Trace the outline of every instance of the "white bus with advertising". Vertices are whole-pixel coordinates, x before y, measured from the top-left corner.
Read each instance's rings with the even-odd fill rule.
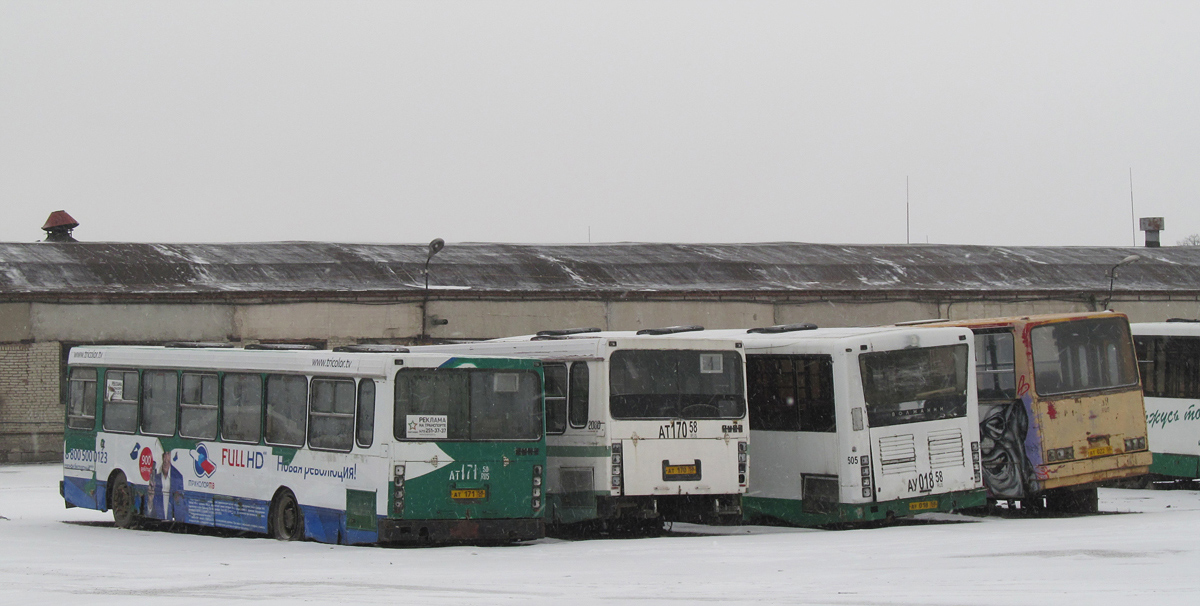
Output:
[[[746,518],[808,526],[859,524],[927,512],[944,512],[986,505],[979,455],[979,434],[972,333],[964,328],[929,329],[909,327],[840,328],[819,329],[810,323],[747,329],[712,330],[679,334],[688,338],[723,339],[743,343],[746,356],[751,447],[750,486],[743,500]]]
[[[661,528],[664,521],[735,521],[741,518],[741,497],[747,488],[748,435],[742,343],[729,339],[667,338],[670,328],[616,334],[590,329],[544,331],[536,335],[460,344],[420,347],[413,350],[537,358],[542,361],[546,380],[547,440],[547,524],[589,524],[616,530],[651,531]]]
[[[1200,320],[1173,319],[1166,322],[1131,324],[1145,399],[1148,446],[1152,454],[1151,474],[1186,480],[1200,479]]]
[[[411,353],[397,347],[391,351],[234,349],[180,344],[176,347],[122,346],[73,347],[69,352],[62,493],[67,506],[112,511],[118,527],[130,527],[155,520],[266,533],[281,539],[312,539],[333,544],[517,541],[544,536],[542,483],[545,463],[541,367],[536,360]]]

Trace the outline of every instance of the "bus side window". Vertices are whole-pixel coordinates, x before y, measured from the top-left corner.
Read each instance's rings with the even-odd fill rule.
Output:
[[[978,398],[982,400],[1015,399],[1016,395],[1014,352],[1014,335],[1010,332],[975,334],[975,349]]]
[[[141,414],[141,431],[145,434],[164,436],[173,436],[176,430],[178,389],[178,375],[177,371],[161,370],[148,370],[143,372]]]
[[[831,357],[822,355],[792,356],[757,355],[747,357],[747,376],[749,394],[751,430],[835,432],[836,428]]]
[[[569,387],[569,421],[571,426],[577,428],[585,427],[589,418],[589,374],[586,362],[573,362],[570,368]]]
[[[356,443],[359,448],[369,448],[373,443],[373,439],[375,416],[375,382],[370,379],[362,379],[358,386],[358,405],[356,417]]]
[[[351,450],[354,430],[356,389],[353,379],[329,379],[313,378],[311,388],[311,403],[309,415],[309,444],[311,448],[347,452]]]
[[[69,376],[68,395],[68,426],[73,429],[95,430],[96,391],[97,371],[91,368],[72,368]]]
[[[137,371],[108,370],[105,375],[105,388],[103,424],[104,430],[125,433],[135,433],[137,426],[139,384]]]
[[[261,437],[262,377],[256,374],[226,373],[224,377],[221,404],[221,437],[226,440],[239,442],[258,443]]]
[[[218,375],[190,373],[184,372],[182,378],[179,431],[181,437],[210,440],[217,438]]]
[[[265,435],[267,444],[300,447],[304,445],[306,431],[308,388],[307,378],[303,376],[287,375],[269,375],[267,379],[266,404],[266,420]]]
[[[565,364],[546,364],[544,368],[546,419],[546,434],[563,434],[567,424],[567,378],[568,372]]]
[[[1200,397],[1200,339],[1193,337],[1160,337],[1138,336],[1134,338],[1145,396],[1195,399]]]

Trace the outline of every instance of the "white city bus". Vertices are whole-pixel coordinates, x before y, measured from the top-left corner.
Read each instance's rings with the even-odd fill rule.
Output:
[[[1131,325],[1144,390],[1148,443],[1153,459],[1150,469],[1151,474],[1191,480],[1200,478],[1200,321],[1173,319],[1163,323],[1135,323]]]
[[[434,351],[536,358],[542,361],[546,380],[547,440],[547,524],[595,523],[612,529],[651,530],[661,527],[663,521],[733,521],[741,518],[741,496],[747,488],[748,433],[742,343],[730,340],[664,338],[655,330],[615,334],[591,329],[572,329],[490,341],[412,348],[416,351]]]
[[[544,534],[542,491],[545,456],[541,367],[538,361],[406,352],[244,350],[190,345],[174,347],[116,346],[72,348],[69,354],[62,493],[67,506],[112,511],[118,527],[131,527],[146,519],[268,533],[280,539],[310,539],[333,543],[507,541],[538,538]]]
[[[971,331],[962,328],[922,329],[907,327],[844,328],[818,329],[811,323],[748,329],[712,330],[680,334],[692,338],[737,340],[745,345],[751,441],[754,455],[750,468],[750,487],[743,500],[746,519],[775,520],[806,526],[855,524],[932,511],[948,511],[986,505],[979,455],[979,429]]]

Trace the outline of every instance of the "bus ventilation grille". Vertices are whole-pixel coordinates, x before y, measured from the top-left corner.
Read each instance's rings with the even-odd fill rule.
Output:
[[[902,434],[893,436],[883,437],[879,439],[880,464],[884,475],[893,475],[913,473],[917,472],[915,445],[913,434]]]
[[[948,429],[931,432],[928,437],[928,449],[931,469],[945,469],[965,466],[965,459],[961,429]]]

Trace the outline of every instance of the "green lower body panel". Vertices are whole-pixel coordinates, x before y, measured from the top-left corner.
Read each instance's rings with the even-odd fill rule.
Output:
[[[947,512],[985,506],[987,502],[986,492],[982,489],[939,494],[925,497],[877,503],[847,504],[839,503],[823,503],[815,507],[806,507],[803,500],[753,497],[747,496],[742,499],[745,520],[752,521],[767,519],[780,521],[793,525],[811,527],[831,525],[865,523],[931,512]]]
[[[1184,455],[1161,453],[1153,453],[1153,461],[1150,467],[1150,473],[1183,478],[1200,478],[1200,457],[1192,455]]]

